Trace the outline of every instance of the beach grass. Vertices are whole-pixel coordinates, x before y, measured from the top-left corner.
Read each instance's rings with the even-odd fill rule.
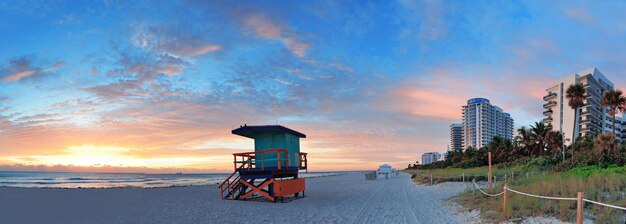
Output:
[[[431,180],[429,176],[433,175],[433,183],[438,183],[452,181],[456,182],[464,180],[467,182],[474,180],[479,181],[487,180],[488,166],[480,166],[482,167],[468,168],[452,168],[438,169],[416,170],[403,170],[410,174],[415,174],[412,179],[416,182],[423,184],[429,184]],[[530,168],[518,166],[508,167],[503,167],[497,168],[495,165],[492,169],[492,173],[498,181],[504,180],[506,174],[506,179],[510,179],[513,174],[513,179],[517,178],[531,176],[544,175],[549,172],[536,168]]]
[[[560,173],[550,173],[545,175],[537,175],[526,178],[517,178],[499,182],[495,185],[492,193],[502,192],[505,182],[510,189],[537,195],[559,197],[575,198],[578,191],[583,192],[583,197],[591,200],[618,206],[626,207],[626,177],[625,173],[626,167],[598,168],[591,167]],[[507,202],[506,219],[503,212],[503,197],[488,197],[475,190],[469,190],[452,199],[468,209],[481,209],[481,218],[496,222],[535,216],[552,216],[561,220],[570,222],[575,221],[576,213],[576,201],[563,201],[534,198],[509,192],[507,194]],[[584,203],[584,217],[593,220],[597,223],[624,223],[626,212],[620,210],[588,203]]]

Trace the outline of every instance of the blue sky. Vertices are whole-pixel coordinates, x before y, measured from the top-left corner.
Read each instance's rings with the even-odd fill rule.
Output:
[[[319,170],[338,169],[367,169],[384,162],[403,167],[427,151],[444,151],[448,142],[448,124],[460,121],[460,107],[469,98],[484,97],[512,114],[518,128],[541,120],[541,97],[549,86],[566,75],[595,66],[620,88],[626,85],[625,46],[626,34],[625,1],[406,1],[5,1],[0,4],[0,138],[0,164],[23,169],[39,165],[66,167],[86,166],[94,169],[132,167],[139,169],[188,169],[208,171],[228,169],[228,155],[251,147],[252,143],[230,135],[230,130],[242,124],[282,124],[308,134],[303,147],[315,156]],[[75,159],[94,154],[114,154],[127,163],[104,161],[96,164],[76,163]]]

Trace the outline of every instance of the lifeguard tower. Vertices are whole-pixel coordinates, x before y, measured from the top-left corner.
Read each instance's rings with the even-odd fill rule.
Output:
[[[255,152],[234,153],[234,172],[219,185],[220,193],[222,199],[240,200],[245,200],[256,195],[262,196],[275,203],[279,198],[282,202],[285,196],[290,196],[299,197],[301,192],[304,197],[305,185],[305,178],[298,178],[299,170],[307,170],[307,153],[300,152],[299,138],[306,138],[306,135],[291,129],[278,125],[249,126],[245,125],[239,128],[232,130],[232,134],[238,135],[254,139]]]

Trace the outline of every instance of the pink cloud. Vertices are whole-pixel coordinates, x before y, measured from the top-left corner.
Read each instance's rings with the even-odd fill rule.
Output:
[[[136,31],[130,39],[130,41],[134,46],[159,53],[166,53],[178,56],[192,57],[206,54],[212,52],[218,51],[222,49],[222,45],[208,43],[201,35],[184,30],[156,26],[136,25],[135,29]]]
[[[11,70],[13,70],[13,73],[6,76],[3,80],[6,82],[11,82],[18,81],[27,77],[28,77],[41,73],[47,73],[52,72],[65,65],[65,61],[59,61],[52,65],[44,69],[42,69],[36,68],[31,66],[28,61],[21,60],[18,63],[22,64],[18,66],[14,66]]]
[[[252,14],[243,18],[243,23],[247,28],[252,30],[256,35],[263,38],[272,39],[280,41],[284,44],[286,48],[299,57],[305,57],[306,51],[310,48],[310,44],[298,40],[294,32],[288,30],[285,25],[279,24],[270,20],[266,17],[262,15],[258,14]]]
[[[29,71],[24,71],[16,73],[6,77],[4,79],[5,82],[11,82],[16,81],[29,76],[35,73],[37,71],[33,70],[27,70]]]
[[[406,79],[398,86],[392,89],[377,101],[380,106],[389,110],[405,113],[415,117],[428,117],[461,121],[461,106],[466,104],[467,99],[478,97],[490,98],[492,104],[496,105],[509,112],[520,111],[527,113],[519,116],[536,114],[536,116],[540,116],[542,99],[549,84],[556,81],[550,78],[539,76],[533,76],[529,74],[510,74],[503,72],[498,75],[489,75],[489,70],[477,69],[471,72],[483,74],[479,76],[465,76],[466,72],[461,70],[446,68],[442,69],[433,69],[427,72],[431,76],[420,76]],[[515,112],[511,116],[516,117]]]
[[[221,47],[220,45],[208,44],[209,45],[200,46],[194,49],[189,49],[186,54],[193,56],[196,56],[205,54],[210,52],[217,51],[221,49]]]

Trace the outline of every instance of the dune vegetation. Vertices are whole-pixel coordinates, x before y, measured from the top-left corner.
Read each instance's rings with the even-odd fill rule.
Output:
[[[430,184],[433,175],[433,184],[449,181],[461,181],[464,176],[465,181],[487,181],[487,153],[492,152],[493,175],[496,179],[492,193],[502,192],[504,184],[511,189],[537,195],[557,197],[575,198],[578,191],[583,192],[584,198],[595,201],[625,207],[626,203],[626,144],[620,144],[610,132],[600,134],[596,136],[589,135],[578,138],[575,144],[566,148],[563,154],[559,134],[550,134],[552,128],[541,123],[536,123],[529,129],[523,128],[518,131],[519,135],[512,141],[495,137],[488,146],[478,149],[468,148],[464,150],[448,152],[444,160],[427,165],[412,164],[404,171],[412,175],[414,181],[424,184]],[[494,222],[534,216],[552,216],[564,221],[574,221],[576,217],[576,201],[561,201],[541,199],[510,193],[507,200],[507,212],[503,212],[503,197],[488,197],[475,190],[469,190],[453,198],[454,200],[467,209],[480,209],[482,218]],[[626,212],[585,202],[584,209],[584,217],[593,220],[597,223],[624,223]]]

